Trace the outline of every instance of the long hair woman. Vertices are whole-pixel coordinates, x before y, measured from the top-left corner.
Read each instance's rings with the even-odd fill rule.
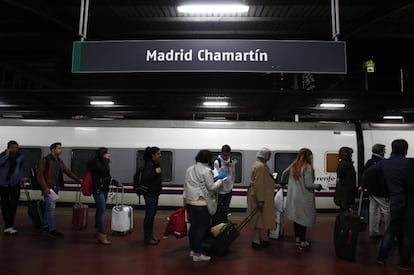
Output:
[[[154,237],[153,232],[154,223],[155,217],[157,210],[159,198],[162,186],[162,177],[160,165],[161,153],[160,148],[156,147],[147,147],[144,153],[143,158],[145,162],[141,177],[142,185],[147,186],[149,191],[144,194],[145,206],[144,229],[144,243],[150,245],[156,245],[160,242],[158,238]]]
[[[306,148],[302,148],[289,168],[289,175],[286,208],[286,216],[293,221],[296,244],[300,249],[305,249],[310,247],[310,243],[306,239],[306,233],[307,227],[313,227],[316,222],[315,190],[321,190],[322,186],[319,184],[314,184],[315,176],[314,178],[313,157],[312,151]]]
[[[88,162],[87,166],[92,175],[93,187],[93,196],[96,204],[95,227],[97,231],[96,237],[99,243],[106,245],[110,245],[111,243],[107,238],[104,228],[104,218],[106,206],[106,202],[109,189],[109,186],[111,182],[110,168],[109,166],[110,158],[110,154],[107,147],[101,147],[96,150],[95,158],[89,161]]]

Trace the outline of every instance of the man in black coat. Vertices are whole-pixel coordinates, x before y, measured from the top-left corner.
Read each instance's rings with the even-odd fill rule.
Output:
[[[384,265],[396,237],[398,241],[400,259],[400,269],[407,270],[414,270],[414,266],[411,262],[411,258],[413,242],[413,234],[409,228],[412,223],[409,219],[410,215],[407,215],[407,192],[406,188],[409,169],[409,163],[406,157],[408,149],[408,144],[406,140],[400,139],[392,141],[392,150],[391,157],[373,166],[368,172],[372,172],[376,174],[383,173],[386,181],[386,185],[390,196],[390,211],[391,219],[390,224],[385,232],[380,248],[377,263],[381,265]]]

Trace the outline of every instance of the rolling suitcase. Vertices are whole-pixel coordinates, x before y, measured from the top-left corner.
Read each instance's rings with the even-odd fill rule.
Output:
[[[45,205],[43,200],[31,200],[30,194],[29,194],[28,190],[24,190],[27,198],[28,210],[28,216],[30,217],[34,229],[42,229],[44,224],[44,219],[43,217],[44,213]]]
[[[355,261],[356,257],[356,251],[358,239],[358,235],[360,231],[361,225],[360,218],[358,215],[346,214],[342,213],[336,216],[334,234],[334,243],[336,256],[339,258],[351,261]]]
[[[334,232],[334,243],[336,256],[339,258],[351,261],[356,261],[356,252],[358,241],[358,236],[359,232],[364,231],[367,225],[368,221],[368,206],[364,200],[364,194],[361,190],[359,205],[358,206],[357,215],[353,214],[346,214],[342,213],[336,216]]]
[[[79,230],[86,229],[88,225],[89,216],[89,212],[88,205],[84,204],[81,203],[81,192],[76,192],[76,202],[73,207],[72,214],[72,229],[75,230]]]
[[[226,225],[223,229],[216,237],[212,238],[209,248],[209,252],[213,253],[219,256],[225,255],[228,251],[228,249],[233,242],[240,236],[240,232],[248,223],[254,215],[258,212],[259,208],[257,208],[252,211],[252,213],[245,218],[240,224],[236,226],[236,225],[230,222],[226,224]]]
[[[122,186],[121,202],[118,205],[118,187],[116,190],[116,204],[112,209],[111,226],[111,230],[113,234],[124,234],[131,233],[133,228],[133,209],[131,206],[127,206],[123,204],[124,198],[124,187]]]

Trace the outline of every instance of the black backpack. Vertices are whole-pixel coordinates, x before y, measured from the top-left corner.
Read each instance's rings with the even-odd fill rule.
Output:
[[[139,167],[135,175],[134,176],[134,189],[136,192],[138,196],[147,194],[149,190],[149,187],[142,184],[142,177],[143,167]]]
[[[38,166],[41,160],[45,159],[46,161],[45,168],[45,172],[46,174],[49,169],[49,162],[47,158],[48,157],[44,157],[38,161],[30,171],[30,178],[31,186],[33,190],[41,190],[41,187],[39,182],[37,178]]]

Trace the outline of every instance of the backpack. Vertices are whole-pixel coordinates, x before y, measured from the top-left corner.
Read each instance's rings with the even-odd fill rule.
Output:
[[[40,190],[42,189],[39,182],[37,178],[38,166],[41,160],[45,159],[46,160],[45,169],[45,174],[49,169],[49,162],[47,158],[48,157],[43,157],[31,168],[30,173],[30,178],[31,186],[33,190]]]
[[[93,192],[93,186],[92,173],[89,171],[87,171],[83,178],[81,185],[81,191],[83,195],[87,196],[91,196]]]
[[[147,194],[149,190],[149,187],[142,184],[142,177],[143,167],[139,167],[135,175],[134,176],[134,189],[136,192],[138,196]]]
[[[168,235],[173,235],[178,239],[187,236],[187,232],[188,230],[187,225],[190,221],[189,213],[187,211],[186,207],[181,207],[174,212],[169,216],[167,225],[164,232],[164,238],[167,238]]]

